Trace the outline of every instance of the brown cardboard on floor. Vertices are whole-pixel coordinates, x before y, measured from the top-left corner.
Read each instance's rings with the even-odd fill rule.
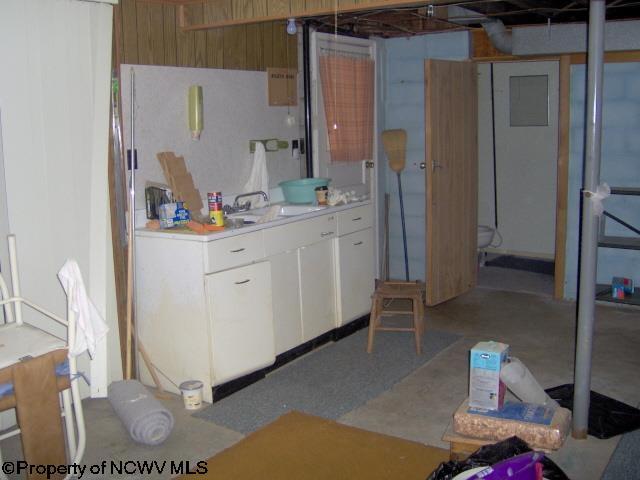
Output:
[[[197,477],[205,479],[248,480],[263,479],[294,480],[355,480],[359,479],[374,480],[392,479],[413,480],[424,480],[441,462],[448,461],[450,452],[422,444],[343,425],[336,422],[298,412],[289,412],[270,424],[251,434],[235,445],[208,460],[207,473]],[[180,478],[189,479],[193,476],[186,475]]]

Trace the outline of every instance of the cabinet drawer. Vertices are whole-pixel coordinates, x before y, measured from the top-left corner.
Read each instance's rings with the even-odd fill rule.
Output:
[[[318,242],[325,239],[329,239],[336,236],[337,226],[335,213],[306,220],[303,220],[280,226],[264,230],[264,242],[266,255],[269,256],[298,248]]]
[[[228,269],[237,266],[250,263],[265,258],[265,251],[262,239],[262,231],[258,231],[209,242],[206,247],[205,264],[205,273],[209,273]]]
[[[337,213],[337,230],[339,236],[345,235],[360,230],[371,227],[373,218],[372,215],[372,205],[364,205],[362,206],[342,211]]]

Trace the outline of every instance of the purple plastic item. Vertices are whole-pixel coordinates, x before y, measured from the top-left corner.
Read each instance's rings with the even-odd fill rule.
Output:
[[[540,452],[528,452],[523,454],[513,457],[493,465],[469,477],[469,480],[505,480],[509,479],[520,480],[542,480],[541,468],[535,466],[543,459],[544,454]]]

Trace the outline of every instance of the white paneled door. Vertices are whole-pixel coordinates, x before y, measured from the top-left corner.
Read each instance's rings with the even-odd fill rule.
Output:
[[[506,62],[493,64],[493,82],[491,82],[491,65],[485,64],[480,71],[485,81],[481,79],[480,100],[490,107],[491,83],[493,87],[495,134],[495,185],[492,178],[494,166],[490,125],[484,124],[484,132],[479,141],[481,179],[480,192],[480,222],[493,224],[495,219],[503,242],[496,249],[504,253],[553,259],[555,251],[556,178],[558,145],[558,114],[559,70],[557,61],[534,61],[529,62]]]

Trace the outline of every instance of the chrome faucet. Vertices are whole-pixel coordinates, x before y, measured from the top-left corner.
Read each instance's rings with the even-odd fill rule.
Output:
[[[248,197],[256,195],[262,195],[263,199],[267,202],[269,201],[268,195],[263,191],[256,191],[254,192],[244,193],[236,196],[233,204],[232,208],[235,212],[239,212],[249,210],[251,207],[251,202],[247,201],[241,204],[239,203],[239,199],[244,197]]]

